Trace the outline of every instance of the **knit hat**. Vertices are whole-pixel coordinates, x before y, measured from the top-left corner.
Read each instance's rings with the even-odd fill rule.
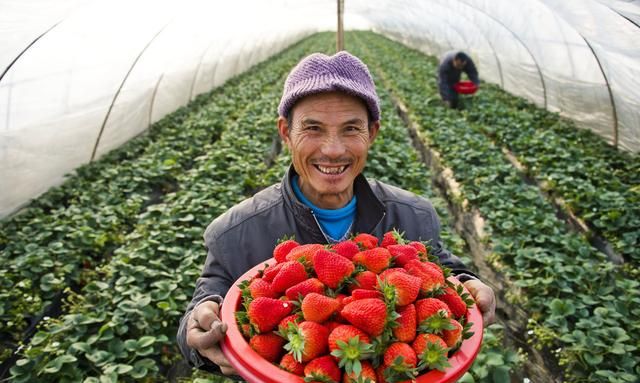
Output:
[[[297,101],[308,95],[334,91],[340,91],[360,98],[365,101],[371,121],[378,121],[380,117],[380,110],[378,98],[373,80],[366,65],[358,58],[345,51],[341,51],[331,57],[320,53],[311,54],[298,63],[289,74],[285,82],[283,95],[279,104],[278,111],[280,116],[287,117]]]

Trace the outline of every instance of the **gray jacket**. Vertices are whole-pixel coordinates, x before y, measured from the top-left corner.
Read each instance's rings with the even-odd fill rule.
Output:
[[[292,165],[280,184],[273,185],[233,207],[215,219],[205,231],[204,238],[208,253],[201,276],[197,281],[193,298],[180,322],[177,341],[184,356],[192,366],[214,372],[218,368],[186,345],[186,319],[197,304],[209,300],[220,302],[233,283],[250,268],[270,258],[279,238],[293,234],[299,243],[328,243],[309,207],[298,201],[291,186],[291,178],[296,174]],[[430,241],[433,254],[438,256],[442,264],[452,270],[454,275],[464,274],[467,279],[473,277],[460,260],[443,247],[439,236],[440,226],[437,214],[429,201],[405,190],[374,180],[367,181],[362,174],[354,180],[354,192],[357,197],[357,208],[355,221],[352,227],[354,233],[371,233],[381,240],[384,233],[395,228],[405,234],[405,238],[412,240]]]

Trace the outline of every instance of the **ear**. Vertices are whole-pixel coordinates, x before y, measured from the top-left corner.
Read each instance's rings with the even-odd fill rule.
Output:
[[[287,146],[289,146],[290,141],[289,136],[289,132],[290,132],[287,119],[281,116],[279,116],[277,122],[278,132],[280,137]]]
[[[380,122],[378,121],[374,121],[369,128],[369,146],[371,146],[376,138],[380,127]]]

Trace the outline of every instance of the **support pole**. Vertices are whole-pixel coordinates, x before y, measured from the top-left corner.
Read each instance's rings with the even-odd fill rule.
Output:
[[[337,32],[336,51],[338,52],[344,50],[344,33],[343,24],[344,4],[344,0],[337,0]]]

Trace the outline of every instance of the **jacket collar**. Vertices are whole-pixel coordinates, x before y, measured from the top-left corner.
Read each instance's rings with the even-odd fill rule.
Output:
[[[375,194],[366,178],[361,173],[354,179],[354,193],[357,197],[356,216],[352,232],[357,233],[372,233],[374,229],[384,217],[385,213],[385,206]],[[282,181],[282,187],[285,204],[293,211],[296,221],[308,230],[314,233],[314,238],[318,235],[322,238],[322,233],[318,227],[309,207],[300,202],[295,195],[291,185],[293,177],[297,174],[293,166],[291,164]]]

